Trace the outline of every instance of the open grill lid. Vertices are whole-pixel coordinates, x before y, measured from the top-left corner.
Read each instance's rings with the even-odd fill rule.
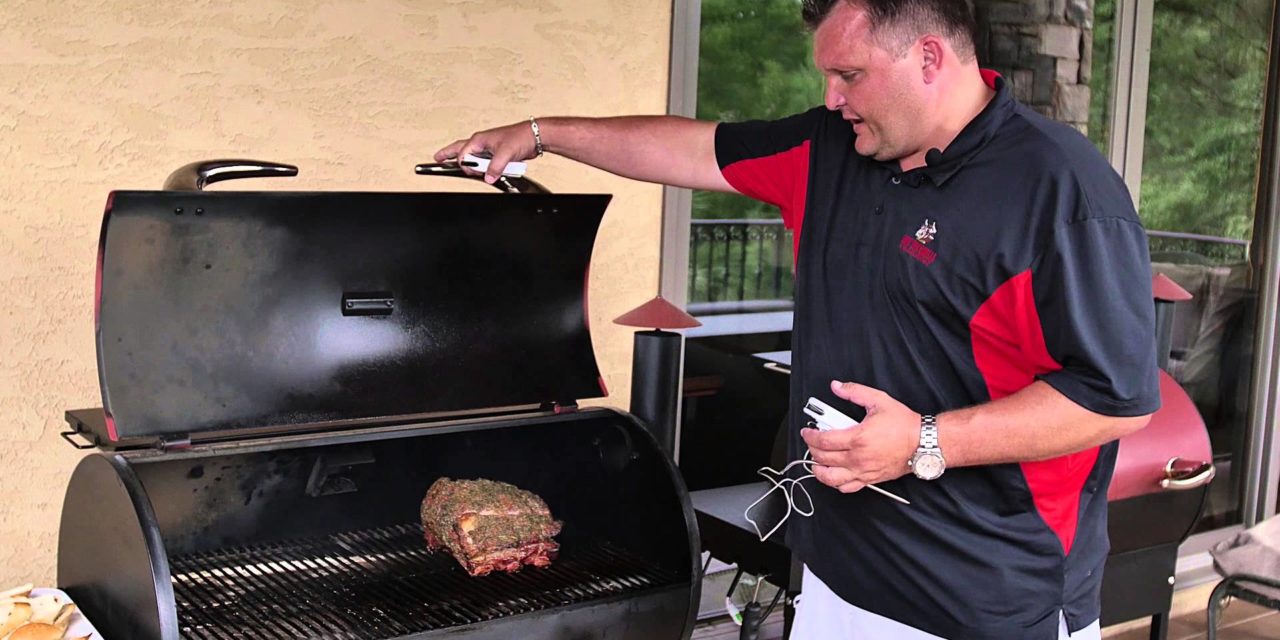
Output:
[[[606,396],[591,346],[585,301],[588,267],[598,226],[609,201],[609,195],[313,192],[201,192],[204,184],[233,177],[297,174],[292,166],[222,161],[188,166],[170,178],[165,191],[123,191],[111,193],[102,229],[95,310],[98,363],[109,440],[184,438],[198,433],[295,426],[548,403]],[[459,174],[437,165],[422,165],[418,173]],[[533,181],[511,180],[499,186],[515,192],[512,182],[539,190]]]

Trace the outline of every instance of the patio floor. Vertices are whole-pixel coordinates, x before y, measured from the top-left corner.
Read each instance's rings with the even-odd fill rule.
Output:
[[[1241,601],[1232,601],[1224,612],[1223,622],[1219,626],[1217,636],[1218,640],[1273,640],[1280,639],[1280,613]],[[1189,612],[1171,619],[1167,640],[1200,640],[1206,638],[1207,618],[1203,610]],[[1149,640],[1149,630],[1144,627],[1116,633],[1104,633],[1106,640]]]
[[[1280,613],[1241,601],[1233,601],[1226,607],[1217,636],[1219,640],[1280,640]],[[1167,640],[1201,640],[1206,638],[1207,621],[1205,608],[1212,585],[1205,585],[1175,596],[1174,615],[1171,621]],[[693,640],[737,640],[739,628],[731,622],[724,618],[700,624],[693,634]],[[1149,640],[1150,634],[1148,623],[1136,621],[1103,629],[1104,640]],[[775,613],[766,623],[760,635],[760,640],[780,640],[782,636],[782,621],[780,613]]]

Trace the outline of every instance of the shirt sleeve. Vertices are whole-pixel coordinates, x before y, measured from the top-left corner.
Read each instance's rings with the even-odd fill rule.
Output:
[[[715,148],[718,165],[727,182],[739,193],[780,208],[784,222],[788,228],[795,229],[795,223],[802,216],[808,181],[811,139],[821,122],[825,109],[819,108],[778,120],[718,124],[715,136]]]
[[[1146,235],[1138,221],[1123,217],[1103,217],[1078,220],[1058,226],[1032,273],[1033,292],[1048,352],[1062,367],[1039,377],[1071,400],[1093,412],[1115,417],[1138,416],[1154,412],[1160,405],[1151,274]]]

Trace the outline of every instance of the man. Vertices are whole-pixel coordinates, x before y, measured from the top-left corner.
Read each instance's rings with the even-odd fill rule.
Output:
[[[797,460],[807,448],[815,459],[814,517],[792,519],[786,541],[807,565],[793,638],[1098,638],[1100,576],[1108,550],[1105,498],[1119,437],[1143,427],[1159,402],[1146,239],[1123,182],[1083,136],[1014,102],[1004,80],[977,67],[973,21],[965,0],[806,0],[802,10],[814,33],[814,61],[826,79],[825,106],[775,122],[720,124],[671,117],[549,118],[476,133],[439,151],[438,161],[473,152],[491,152],[490,182],[508,161],[554,152],[631,178],[700,189],[738,192],[777,205],[797,240],[790,455]],[[863,421],[853,430],[822,432],[804,428],[801,402],[817,395]],[[907,498],[909,507],[860,489],[873,482]]]

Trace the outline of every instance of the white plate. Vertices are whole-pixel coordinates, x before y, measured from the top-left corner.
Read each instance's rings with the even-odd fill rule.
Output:
[[[76,610],[72,615],[70,624],[64,637],[78,638],[89,635],[90,640],[104,640],[102,635],[97,631],[77,606]],[[31,591],[33,597],[56,594],[60,602],[73,602],[67,594],[59,589],[51,588],[36,588]]]

